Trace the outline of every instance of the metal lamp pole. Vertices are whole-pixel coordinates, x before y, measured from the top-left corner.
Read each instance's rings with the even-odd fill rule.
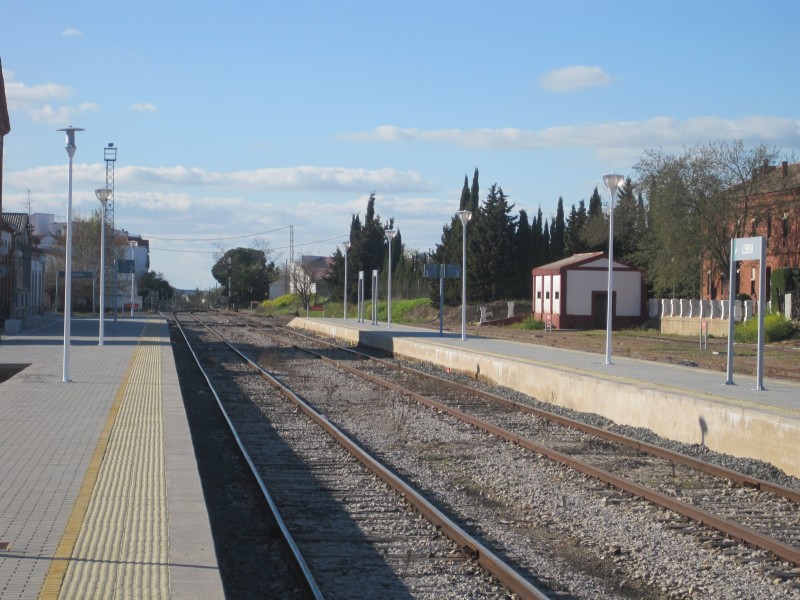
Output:
[[[388,290],[387,294],[388,296],[387,319],[387,327],[391,328],[391,304],[392,294],[391,290],[392,284],[392,241],[396,234],[394,230],[386,228],[385,233],[389,243],[389,251]]]
[[[349,248],[351,247],[351,241],[345,241],[341,243],[344,250],[344,277],[343,314],[343,320],[347,321],[347,294],[348,290],[347,285],[347,260]]]
[[[607,328],[605,364],[611,365],[612,340],[613,306],[613,263],[614,259],[613,248],[614,226],[613,215],[615,198],[620,187],[622,186],[624,179],[622,175],[612,173],[604,175],[603,179],[611,195],[609,214],[609,251],[608,280],[607,303]]]
[[[57,130],[66,132],[66,143],[65,147],[69,158],[68,182],[68,204],[65,261],[65,291],[63,369],[62,382],[69,382],[69,356],[71,313],[71,286],[72,280],[71,276],[72,262],[72,204],[73,172],[73,158],[77,148],[75,144],[75,132],[84,129],[71,127]]]
[[[133,317],[134,315],[134,298],[135,276],[135,249],[139,243],[135,240],[130,240],[129,242],[131,249],[131,257],[133,264],[133,268],[131,272],[131,309],[130,316]]]
[[[100,301],[99,328],[98,345],[104,345],[104,320],[105,298],[105,239],[106,217],[106,209],[108,200],[113,190],[107,188],[95,189],[96,196],[102,206],[101,235],[101,257],[100,261],[101,265],[100,274]]]
[[[457,214],[462,224],[462,328],[461,339],[462,341],[466,340],[466,237],[467,225],[472,216],[472,212],[468,210],[459,210]]]

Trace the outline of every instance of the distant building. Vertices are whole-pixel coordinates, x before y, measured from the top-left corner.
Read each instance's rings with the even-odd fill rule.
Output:
[[[608,256],[602,252],[576,254],[576,255],[533,269],[533,298],[532,305],[534,318],[552,323],[552,327],[559,329],[605,329],[607,316],[608,268]],[[639,269],[615,260],[614,265],[613,292],[614,304],[613,327],[628,326],[642,323],[646,315],[645,306],[646,295],[642,274]]]
[[[789,164],[784,160],[780,166],[765,165],[753,174],[752,183],[755,192],[748,197],[750,218],[743,237],[763,236],[766,240],[766,265],[767,299],[771,297],[770,280],[772,271],[779,268],[800,267],[800,163]],[[717,264],[708,258],[703,261],[702,272],[702,299],[724,300],[729,298],[729,289],[726,284],[729,274],[726,267]],[[759,274],[758,261],[742,261],[737,264],[735,287],[735,295],[746,294],[755,299],[758,290]]]

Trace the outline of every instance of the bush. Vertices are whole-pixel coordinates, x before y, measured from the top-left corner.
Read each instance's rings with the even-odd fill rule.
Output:
[[[764,337],[766,342],[776,342],[789,338],[792,334],[794,330],[794,325],[781,314],[777,312],[773,312],[765,315],[764,326]],[[757,343],[758,339],[758,318],[753,318],[743,323],[736,324],[734,331],[734,341],[741,343]]]
[[[511,326],[520,329],[527,330],[542,330],[545,328],[545,324],[543,321],[535,319],[533,316],[529,316],[524,320],[519,323]]]

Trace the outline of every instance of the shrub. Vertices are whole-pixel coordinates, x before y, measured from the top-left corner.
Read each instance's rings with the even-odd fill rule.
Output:
[[[545,324],[543,321],[536,319],[532,316],[529,316],[520,323],[512,326],[524,330],[542,330],[545,328]]]
[[[764,337],[766,342],[774,342],[783,340],[789,338],[792,334],[794,330],[794,325],[781,314],[777,312],[773,312],[765,315],[764,326]],[[745,322],[736,325],[734,331],[734,341],[741,343],[757,343],[758,339],[758,318],[752,318]]]

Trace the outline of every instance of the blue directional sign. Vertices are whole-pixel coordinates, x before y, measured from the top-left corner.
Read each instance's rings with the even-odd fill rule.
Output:
[[[72,271],[70,276],[74,279],[94,279],[94,273],[90,271]],[[64,278],[66,272],[62,271],[59,271],[59,278]]]
[[[118,274],[133,274],[135,271],[135,265],[134,260],[126,259],[118,259],[117,263],[118,265]]]
[[[436,279],[441,278],[460,278],[461,274],[461,269],[460,265],[454,264],[426,264],[424,267],[424,277]]]

